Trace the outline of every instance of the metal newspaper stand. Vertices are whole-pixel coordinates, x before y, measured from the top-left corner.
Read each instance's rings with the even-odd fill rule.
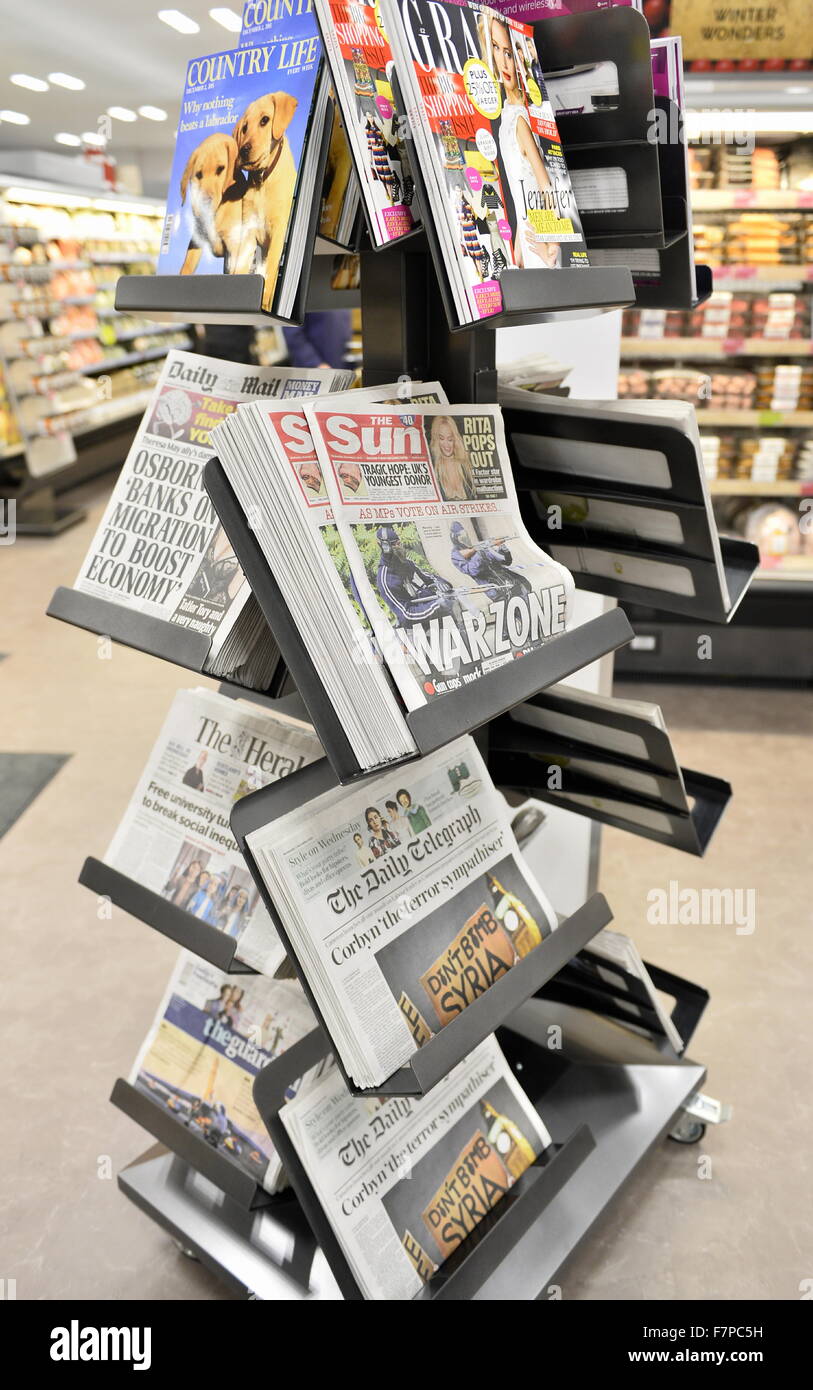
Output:
[[[676,1053],[654,1024],[649,1039],[636,1035],[637,1058],[620,1062],[603,1053],[614,1002],[596,998],[576,964],[611,913],[597,893],[515,969],[373,1094],[421,1096],[490,1031],[495,1031],[508,1060],[551,1132],[553,1143],[417,1297],[421,1299],[535,1299],[544,1291],[645,1156],[677,1123],[706,1074],[701,1066]],[[361,1294],[279,1117],[290,1083],[331,1051],[331,1041],[319,1027],[257,1075],[254,1098],[288,1170],[293,1192],[271,1198],[247,1162],[237,1163],[172,1114],[157,1096],[119,1079],[110,1099],[159,1142],[118,1176],[123,1193],[233,1289],[255,1299],[360,1298]],[[422,230],[383,250],[360,252],[365,382],[372,385],[404,375],[441,379],[452,401],[490,402],[496,399],[495,327],[604,312],[636,300],[628,268],[615,266],[573,271],[514,271],[504,277],[504,312],[469,328],[450,327],[447,275],[430,219]],[[294,685],[297,712],[307,709],[329,755],[298,783],[295,777],[243,799],[235,808],[234,829],[245,852],[245,833],[314,788],[361,777],[331,706],[219,464],[210,462],[205,483],[283,656],[272,690],[254,693],[230,685],[223,691],[272,703]],[[420,752],[440,747],[464,732],[476,730],[489,757],[489,724],[501,731],[490,756],[497,782],[525,783],[530,759],[513,747],[504,725],[511,708],[631,639],[626,615],[616,610],[547,644],[536,657],[487,676],[481,683],[409,716]],[[121,279],[116,307],[187,322],[265,322],[258,277],[157,277]],[[245,973],[229,940],[95,858],[87,859],[80,881],[157,930],[228,972]],[[199,672],[205,664],[205,645],[64,589],[52,601],[50,614]],[[590,26],[567,19],[546,21],[537,37],[543,46],[557,34],[557,61],[577,63],[588,36],[592,50],[617,11],[590,15]],[[546,1042],[552,1010],[578,1005],[593,1060],[552,1053]],[[656,984],[677,1000],[673,1017],[686,1043],[707,999],[705,991],[651,966]],[[654,226],[638,229],[645,245],[677,246],[674,203],[662,202],[658,161],[649,161],[651,190],[658,201]],[[293,318],[301,317],[308,302],[310,269],[308,257]],[[331,301],[322,273],[317,277],[319,308]],[[419,168],[415,196],[427,207]]]

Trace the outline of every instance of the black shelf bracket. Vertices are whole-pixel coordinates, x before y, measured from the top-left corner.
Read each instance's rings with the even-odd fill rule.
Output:
[[[239,961],[235,955],[237,942],[224,933],[179,908],[156,893],[96,858],[87,857],[80,874],[78,882],[100,896],[106,897],[118,907],[225,973],[238,975],[257,974],[255,970]]]
[[[222,1154],[202,1136],[169,1111],[161,1102],[120,1077],[116,1082],[110,1097],[111,1103],[154,1136],[162,1145],[190,1164],[245,1210],[250,1211],[271,1206],[283,1200],[291,1200],[288,1194],[270,1194],[234,1160]]]

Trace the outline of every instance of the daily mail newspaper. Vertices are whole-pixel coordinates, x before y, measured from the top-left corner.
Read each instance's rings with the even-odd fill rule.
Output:
[[[469,684],[499,666],[528,654],[567,628],[574,589],[572,575],[531,541],[520,516],[499,406],[422,405],[391,409],[353,408],[346,396],[340,406],[303,402],[339,532],[361,602],[408,710]]]
[[[228,822],[233,803],[241,796],[289,774],[322,756],[322,749],[310,725],[245,701],[236,701],[206,688],[178,691],[121,822],[104,858],[108,864],[164,897],[169,902],[236,940],[238,958],[267,976],[275,974],[285,962],[285,952],[235,842]]]
[[[212,643],[207,669],[219,671],[218,658],[251,593],[203,485],[203,468],[214,452],[210,431],[240,404],[253,399],[281,399],[347,388],[353,374],[322,369],[260,368],[173,350],[168,354],[154,392],[75,583],[76,589],[211,637]]]
[[[557,924],[553,910],[520,853],[510,825],[510,808],[493,785],[473,739],[467,735],[423,759],[366,781],[361,789],[338,787],[249,835],[247,839],[349,1075],[362,1088],[379,1084],[549,935]]]
[[[462,1061],[428,1096],[416,1101],[399,1097],[376,1102],[351,1097],[336,1071],[283,1107],[280,1116],[366,1299],[410,1300],[498,1204],[551,1141],[547,1129],[513,1075],[493,1035]]]
[[[215,1150],[272,1193],[285,1185],[281,1163],[253,1101],[252,1086],[257,1072],[313,1028],[313,1016],[298,983],[242,976],[237,980],[196,957],[181,953],[151,1028],[141,1048],[131,1074],[130,1083],[170,1111],[178,1123],[205,1138]]]

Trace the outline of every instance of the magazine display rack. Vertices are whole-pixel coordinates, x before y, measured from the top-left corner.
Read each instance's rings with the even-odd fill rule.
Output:
[[[612,1022],[613,997],[605,992],[601,1001],[574,996],[574,960],[612,918],[604,898],[596,893],[485,994],[435,1036],[398,1073],[365,1095],[421,1097],[494,1030],[511,1066],[551,1133],[553,1143],[417,1297],[421,1299],[533,1299],[543,1295],[569,1256],[702,1083],[704,1069],[673,1052],[661,1028],[643,1037]],[[259,1300],[362,1296],[280,1119],[280,1108],[297,1077],[332,1050],[318,1008],[316,1029],[257,1075],[254,1098],[289,1172],[296,1200],[271,1198],[251,1176],[154,1097],[119,1079],[111,1100],[160,1142],[118,1177],[123,1193],[234,1289]],[[441,380],[453,401],[492,402],[496,399],[495,328],[598,313],[636,302],[627,266],[511,272],[503,276],[504,312],[466,329],[453,327],[453,300],[431,218],[422,230],[378,252],[360,235],[365,382],[372,385],[406,375]],[[246,835],[323,791],[363,775],[277,586],[217,459],[207,465],[205,484],[283,657],[272,690],[254,693],[228,682],[221,692],[271,702],[293,686],[288,712],[309,714],[328,757],[235,803],[231,826],[286,947],[290,944],[247,846]],[[624,160],[637,203],[620,229],[593,227],[593,244],[656,247],[664,258],[688,247],[685,182],[665,183],[662,150],[636,154],[648,197],[632,157],[642,138],[620,133],[634,106],[639,121],[652,92],[648,64],[633,48],[647,27],[637,14],[617,11],[544,22],[541,42],[562,68],[595,59],[599,33],[616,35],[625,106],[562,132],[567,152],[581,145]],[[527,787],[539,762],[534,751],[515,745],[510,709],[632,639],[632,630],[623,611],[616,609],[547,643],[541,650],[407,716],[420,754],[430,752],[465,732],[479,730],[496,778],[505,785]],[[182,322],[267,324],[260,276],[124,276],[118,283],[116,308]],[[86,860],[80,882],[228,973],[251,973],[234,958],[234,942],[97,859]],[[54,594],[50,615],[201,673],[208,654],[208,640],[64,588]],[[683,773],[684,792],[697,798],[690,813],[675,794],[680,772],[659,766],[666,806],[702,851],[731,791],[725,783]],[[315,278],[307,259],[291,322],[301,321],[307,304],[343,303],[330,287],[330,247],[316,246],[316,198],[307,243],[321,253]],[[687,1042],[709,996],[700,988],[649,966],[654,983],[677,1000],[673,1019]],[[581,1017],[582,1056],[550,1050],[549,1031],[559,993],[570,990],[571,1011]],[[641,1055],[620,1061],[607,1046],[609,1028]],[[732,584],[748,570],[747,556],[729,554]],[[687,295],[710,291],[710,275],[701,268]],[[415,160],[415,197],[426,208],[425,184]]]

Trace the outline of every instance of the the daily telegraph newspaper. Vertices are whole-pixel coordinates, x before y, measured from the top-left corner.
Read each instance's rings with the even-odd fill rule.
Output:
[[[285,1105],[280,1116],[365,1297],[372,1300],[411,1300],[499,1203],[551,1141],[547,1129],[519,1085],[492,1034],[427,1095],[418,1101],[400,1097],[378,1101],[353,1098],[335,1071]]]
[[[130,1082],[172,1113],[177,1122],[203,1137],[215,1150],[251,1176],[269,1192],[278,1191],[286,1182],[277,1154],[253,1102],[252,1085],[257,1072],[313,1028],[314,1018],[299,985],[293,981],[276,981],[250,976],[230,977],[197,958],[182,952],[154,1021],[135,1062]]]
[[[366,781],[362,788],[337,787],[249,835],[248,842],[347,1071],[359,1087],[377,1086],[541,942],[557,926],[554,912],[517,848],[506,801],[495,789],[473,740],[468,735],[424,758]]]
[[[354,408],[346,395],[339,406],[303,404],[357,594],[407,708],[411,710],[474,681],[497,667],[524,656],[567,628],[574,586],[571,574],[532,541],[521,521],[499,406],[415,405],[392,409]]]
[[[210,431],[240,404],[253,399],[284,399],[348,387],[352,374],[331,369],[267,368],[232,363],[173,349],[168,354],[154,392],[75,583],[76,589],[212,638],[207,670],[220,675],[239,666],[249,653],[232,650],[225,667],[220,659],[242,612],[252,595],[203,485],[203,468],[214,452]],[[263,632],[261,623],[246,634],[248,638]]]
[[[230,831],[230,812],[235,801],[245,794],[292,773],[321,756],[323,751],[310,725],[245,701],[233,700],[206,688],[178,691],[123,818],[105,855],[105,862],[160,895],[170,903],[235,939],[238,958],[263,974],[274,975],[284,963],[285,952]]]

